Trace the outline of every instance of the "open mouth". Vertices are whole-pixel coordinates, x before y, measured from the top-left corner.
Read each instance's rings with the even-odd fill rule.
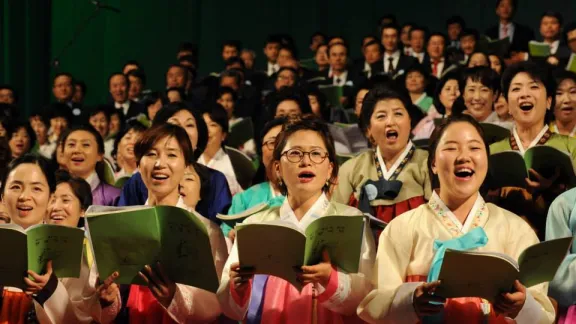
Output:
[[[312,181],[314,179],[315,175],[313,172],[307,171],[303,171],[298,174],[299,181],[305,183]]]
[[[519,108],[523,111],[529,111],[533,109],[534,107],[534,105],[530,103],[521,103],[519,106]]]
[[[163,173],[152,173],[152,179],[158,181],[163,181],[168,179],[169,177],[169,176]]]
[[[574,107],[562,107],[561,110],[563,112],[570,112],[574,111]]]
[[[475,171],[469,168],[457,168],[454,173],[457,178],[461,180],[467,180],[471,178],[474,175]]]
[[[51,214],[50,216],[50,220],[58,222],[64,221],[65,219],[66,218],[62,215],[56,214]]]
[[[69,159],[73,162],[80,163],[84,162],[85,160],[83,157],[79,156],[74,156]]]
[[[23,217],[28,215],[33,209],[32,207],[24,205],[18,205],[17,208],[19,216]]]
[[[386,138],[392,140],[396,140],[398,137],[398,132],[394,130],[390,130],[386,132]]]

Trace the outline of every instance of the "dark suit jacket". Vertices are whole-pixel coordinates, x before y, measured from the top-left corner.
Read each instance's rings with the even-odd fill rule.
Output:
[[[514,26],[514,32],[510,49],[511,52],[528,52],[528,43],[535,38],[533,30],[528,27],[521,25],[517,23],[513,22]],[[499,24],[491,27],[486,30],[485,34],[492,39],[499,39]]]
[[[406,70],[414,65],[419,64],[419,60],[414,57],[409,56],[402,54],[401,54],[397,64],[397,66],[395,66],[395,74],[402,70],[405,72]],[[372,65],[372,75],[381,74],[385,74],[384,63],[385,65],[384,59]]]
[[[126,114],[125,117],[126,120],[136,117],[140,114],[145,114],[146,112],[146,108],[143,104],[135,102],[131,100],[129,102],[130,104]]]

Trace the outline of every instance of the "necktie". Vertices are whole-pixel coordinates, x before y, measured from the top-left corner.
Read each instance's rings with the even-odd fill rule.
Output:
[[[388,65],[387,70],[388,74],[392,75],[394,72],[394,65],[393,63],[394,59],[393,57],[389,57],[388,60]]]
[[[337,77],[334,78],[335,85],[339,86],[340,84],[340,79]]]
[[[437,76],[438,70],[438,66],[439,62],[438,60],[434,60],[432,64],[432,74],[435,76]]]

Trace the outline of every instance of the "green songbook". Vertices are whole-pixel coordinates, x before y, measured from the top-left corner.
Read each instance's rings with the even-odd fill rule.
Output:
[[[509,51],[511,46],[511,42],[509,36],[501,39],[497,39],[493,40],[487,37],[480,39],[478,43],[478,50],[485,52],[485,53],[497,55],[501,57],[505,57]]]
[[[253,123],[251,118],[244,118],[237,122],[230,127],[230,132],[227,138],[227,146],[229,146],[238,149],[248,141],[254,138],[254,128]]]
[[[529,44],[529,53],[531,57],[547,57],[551,55],[551,49],[549,44],[544,42],[530,41]]]
[[[0,244],[3,248],[0,251],[0,285],[25,289],[26,285],[23,280],[28,269],[40,274],[44,273],[47,262],[52,259],[53,271],[58,278],[78,278],[80,274],[84,237],[84,230],[77,228],[57,225],[41,224],[32,226],[25,230],[14,224],[0,225]]]
[[[331,258],[331,262],[348,273],[354,273],[358,272],[365,221],[365,216],[325,216],[317,219],[308,225],[305,232],[292,223],[284,221],[279,221],[251,224],[240,224],[236,226],[236,238],[240,263],[242,267],[254,267],[256,273],[272,275],[286,280],[299,290],[303,288],[302,284],[298,281],[295,267],[299,269],[303,265],[315,265],[322,261],[322,251],[326,248]]]
[[[110,207],[92,206],[87,213],[87,226],[92,242],[96,264],[101,278],[106,278],[118,270],[120,275],[116,282],[122,284],[130,284],[145,285],[144,281],[138,276],[138,272],[142,270],[145,265],[155,266],[156,262],[160,262],[166,271],[168,276],[175,282],[207,290],[216,293],[219,284],[208,234],[206,227],[197,216],[179,207],[167,206],[148,207],[144,206],[134,207]]]
[[[546,178],[552,178],[556,173],[557,167],[560,172],[559,178],[562,182],[571,186],[576,184],[576,178],[572,161],[569,155],[551,146],[539,145],[528,149],[523,156],[517,151],[506,151],[493,154],[489,157],[489,176],[490,188],[514,187],[527,188],[526,178],[532,178],[528,171],[529,169],[533,169]]]
[[[342,106],[341,101],[342,96],[343,98],[343,87],[341,86],[329,85],[319,85],[318,88],[326,97],[327,101],[329,102],[332,107],[340,107]]]
[[[436,289],[435,294],[444,298],[481,297],[493,303],[498,294],[512,291],[515,280],[519,280],[526,288],[552,280],[565,257],[572,242],[572,236],[538,243],[524,250],[517,261],[507,255],[499,253],[461,251],[447,250],[442,265],[438,279],[441,280],[441,285]]]
[[[572,53],[570,57],[569,61],[566,67],[566,70],[576,73],[576,53]]]
[[[489,145],[507,138],[510,136],[510,130],[504,127],[495,124],[487,123],[480,123],[483,129],[484,135],[484,139]]]

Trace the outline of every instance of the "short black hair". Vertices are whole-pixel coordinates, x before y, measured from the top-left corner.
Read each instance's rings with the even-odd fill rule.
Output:
[[[328,57],[330,57],[330,52],[333,47],[338,46],[342,46],[346,49],[347,57],[349,53],[349,49],[347,44],[346,43],[342,43],[338,42],[340,43],[335,43],[331,45],[329,45],[327,51]]]
[[[540,23],[544,17],[549,17],[557,19],[557,22],[558,20],[560,26],[562,27],[564,21],[561,13],[556,11],[547,11],[543,13],[540,18]]]
[[[480,36],[479,37],[479,32],[475,29],[470,28],[467,28],[463,29],[459,36],[459,39],[461,39],[464,37],[473,36],[476,41],[478,41]]]
[[[93,198],[90,185],[83,179],[79,177],[73,176],[67,171],[63,170],[57,170],[55,173],[56,187],[60,184],[67,183],[70,187],[74,195],[79,201],[81,210],[86,211],[93,203]]]
[[[381,43],[382,42],[380,42],[376,40],[372,40],[368,42],[363,46],[363,49],[366,49],[367,47],[375,45],[378,46],[379,51],[382,52],[384,51],[383,47]]]
[[[271,34],[273,35],[268,35],[265,42],[265,46],[269,44],[276,44],[280,45],[282,44],[282,40],[280,36],[276,34]]]
[[[446,20],[446,27],[447,27],[454,24],[458,24],[460,25],[462,29],[466,28],[466,24],[464,19],[460,16],[459,15],[455,15],[450,17]]]
[[[483,66],[478,66],[476,67],[468,68],[463,71],[462,77],[459,84],[459,88],[462,94],[463,93],[468,79],[474,82],[478,82],[492,90],[495,94],[499,94],[501,89],[500,82],[500,76],[493,70],[489,67]]]
[[[67,72],[60,72],[56,74],[53,79],[53,83],[54,83],[56,79],[62,76],[68,77],[71,81],[72,85],[74,83],[74,79],[72,75],[73,74],[71,74]]]
[[[391,22],[388,22],[397,25],[398,23],[396,16],[393,14],[384,14],[386,15],[381,16],[378,21],[378,25],[381,26],[385,25],[384,20],[388,20]]]
[[[235,80],[239,87],[240,86],[242,82],[243,77],[239,72],[234,69],[229,69],[231,70],[226,70],[221,73],[220,75],[220,79],[224,78],[225,77],[231,77],[235,79]]]
[[[88,118],[89,119],[98,114],[102,113],[105,117],[108,123],[110,122],[111,116],[111,107],[107,105],[101,105],[103,104],[99,105],[98,105],[92,108],[89,113]]]
[[[225,62],[225,66],[227,67],[236,64],[240,64],[241,68],[243,69],[245,68],[245,64],[243,60],[240,57],[236,56],[237,57],[232,57],[228,59]]]
[[[114,147],[112,153],[111,151],[111,156],[116,160],[117,155],[118,151],[118,146],[123,137],[131,130],[142,133],[148,128],[136,120],[132,120],[127,123],[126,126],[121,129],[116,136],[114,142]]]
[[[556,70],[554,74],[556,84],[558,85],[565,80],[571,80],[576,83],[576,73],[572,72],[573,71],[561,70]]]
[[[411,38],[412,33],[418,31],[420,31],[424,33],[424,38],[427,42],[429,32],[427,28],[423,26],[416,25],[412,27],[409,33],[409,38]]]
[[[382,25],[380,32],[381,36],[383,32],[386,29],[395,29],[397,32],[399,38],[400,36],[400,32],[401,32],[400,28],[397,23],[390,23]]]
[[[310,38],[309,44],[311,44],[313,40],[316,36],[320,36],[324,38],[325,42],[326,41],[326,37],[327,38],[325,34],[319,31],[317,31],[313,33]]]
[[[570,23],[566,26],[564,27],[563,32],[564,40],[567,44],[568,42],[568,33],[572,31],[576,30],[576,21]]]
[[[552,97],[552,107],[555,107],[555,99],[556,83],[552,71],[548,66],[529,61],[512,64],[511,66],[507,67],[502,76],[502,92],[506,100],[508,100],[508,94],[511,83],[515,76],[520,73],[526,73],[533,79],[538,82],[541,82],[545,87],[547,97]]]
[[[181,42],[178,47],[178,48],[177,52],[188,51],[192,53],[194,54],[192,55],[196,55],[197,53],[198,48],[197,45],[190,42]]]
[[[328,121],[330,120],[330,107],[328,104],[327,98],[325,94],[316,87],[308,87],[306,90],[306,94],[309,96],[314,96],[316,99],[318,103],[323,120]]]
[[[222,50],[224,50],[225,47],[233,47],[237,49],[239,55],[243,47],[241,41],[237,40],[227,40],[223,42],[222,46]]]
[[[9,163],[7,168],[2,176],[2,178],[0,190],[0,194],[3,195],[5,190],[7,178],[8,178],[9,174],[19,166],[23,164],[35,164],[40,168],[44,175],[47,181],[49,187],[50,193],[54,192],[56,184],[54,173],[51,166],[49,161],[45,158],[43,156],[31,153],[27,153],[15,159]]]
[[[217,97],[215,98],[220,99],[223,95],[228,94],[230,94],[232,97],[234,102],[238,100],[238,95],[232,88],[228,87],[219,87],[217,93]]]
[[[208,110],[204,113],[209,116],[212,121],[218,124],[221,128],[223,133],[229,133],[229,122],[227,113],[224,107],[221,105],[217,103],[212,103],[211,105],[210,103]]]
[[[73,115],[69,106],[63,103],[52,103],[54,104],[50,104],[46,109],[48,110],[47,116],[48,114],[49,119],[60,118],[64,118],[67,122],[70,127],[71,123],[71,122],[73,118]]]
[[[441,77],[436,86],[433,97],[433,103],[438,113],[443,114],[441,115],[446,115],[446,108],[441,102],[439,98],[443,88],[449,80],[455,80],[459,85],[461,78],[461,73],[458,69],[447,73]]]
[[[144,106],[146,108],[147,108],[151,105],[156,103],[160,98],[161,102],[163,100],[162,96],[159,91],[151,91],[153,92],[146,93],[142,99],[141,102]]]
[[[427,38],[427,42],[433,37],[435,36],[440,37],[443,39],[444,43],[445,46],[447,42],[447,37],[444,33],[438,32],[432,32]]]
[[[86,96],[87,92],[87,86],[85,82],[81,80],[78,80],[74,82],[74,86],[75,85],[79,86],[81,90],[84,97]]]
[[[100,134],[92,125],[88,124],[83,124],[81,125],[76,125],[70,128],[68,132],[66,134],[62,139],[62,143],[65,143],[69,136],[73,133],[79,131],[84,131],[89,133],[95,137],[96,142],[97,146],[97,150],[99,154],[104,154],[105,152],[104,144],[104,140]],[[64,145],[63,148],[61,149],[64,149]]]
[[[414,117],[411,113],[411,108],[412,104],[408,97],[392,88],[387,86],[377,85],[367,93],[363,101],[362,107],[358,122],[359,126],[365,135],[370,126],[371,120],[372,115],[376,106],[380,101],[394,99],[401,101],[409,115],[412,120]]]
[[[208,141],[208,133],[207,126],[200,111],[191,107],[185,103],[171,103],[162,107],[157,113],[152,123],[153,125],[158,124],[158,125],[167,123],[168,120],[175,114],[180,111],[185,110],[189,112],[195,118],[198,135],[198,139],[197,146],[194,152],[195,159],[198,159],[205,149]]]
[[[146,75],[143,70],[139,69],[134,69],[136,70],[132,70],[127,73],[128,78],[129,77],[131,76],[140,79],[143,86],[145,86],[147,81],[146,76]]]
[[[29,139],[29,143],[30,145],[29,149],[30,151],[35,144],[36,140],[36,135],[33,129],[31,128],[30,123],[16,120],[6,125],[6,136],[10,141],[16,132],[17,132],[21,129],[25,130]]]
[[[110,83],[113,77],[117,76],[121,76],[125,79],[127,88],[131,87],[130,86],[130,82],[127,75],[126,75],[121,72],[114,72],[110,74],[108,78],[108,87],[110,87]]]
[[[293,59],[297,60],[298,58],[297,52],[295,47],[291,45],[282,45],[279,50],[279,52],[283,50],[288,51],[290,52],[293,58]]]
[[[518,7],[518,0],[511,0],[512,8],[513,6],[512,13],[513,15],[516,11]],[[496,3],[495,8],[497,8],[502,1],[503,0],[496,0]]]
[[[15,89],[11,86],[7,84],[4,84],[0,85],[0,90],[7,90],[11,91],[12,95],[13,98],[15,103],[19,102],[18,101],[18,95]]]
[[[297,103],[301,111],[302,115],[310,114],[312,112],[307,95],[299,89],[294,87],[284,87],[278,91],[274,103],[270,106],[272,107],[271,112],[272,117],[276,116],[276,112],[279,104],[285,101],[293,101]]]
[[[474,52],[470,54],[466,63],[466,65],[467,67],[471,59],[474,55],[479,54],[484,56],[489,66],[491,65],[490,63],[489,56],[486,52],[475,50]]]
[[[141,160],[148,151],[153,148],[158,141],[166,137],[170,137],[175,139],[180,147],[183,154],[184,161],[186,166],[191,165],[195,160],[194,149],[187,133],[182,127],[168,123],[157,124],[146,130],[139,141],[136,144],[134,148],[134,153],[139,167]]]

